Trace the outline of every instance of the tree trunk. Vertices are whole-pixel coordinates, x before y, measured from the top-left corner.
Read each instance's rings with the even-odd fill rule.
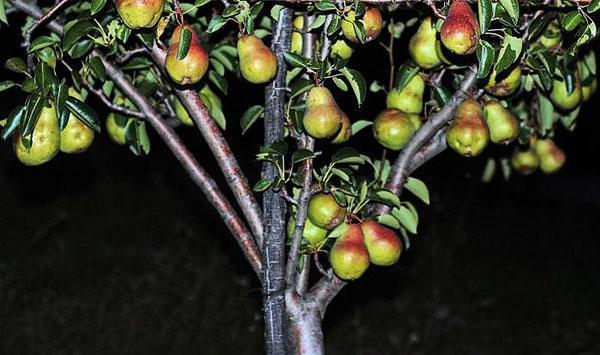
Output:
[[[321,311],[317,303],[311,299],[306,299],[295,296],[286,297],[287,312],[289,321],[288,328],[288,343],[289,353],[297,355],[319,355],[324,354],[324,341],[321,324],[322,320]]]

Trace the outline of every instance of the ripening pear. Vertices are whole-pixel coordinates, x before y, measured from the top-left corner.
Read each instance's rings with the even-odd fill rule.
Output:
[[[314,87],[309,92],[306,101],[306,107],[303,119],[303,125],[306,132],[311,136],[315,138],[330,138],[335,136],[339,131],[341,127],[343,113],[338,106],[329,90],[324,87]]]
[[[316,247],[326,239],[328,231],[324,229],[320,228],[316,226],[307,218],[305,222],[303,230],[302,237],[311,247]],[[294,217],[290,217],[288,224],[288,236],[291,237],[293,233],[295,228],[296,220]]]
[[[373,123],[373,132],[376,139],[381,145],[389,149],[395,150],[399,150],[405,147],[412,137],[416,130],[412,121],[408,114],[395,109],[386,109],[376,117]]]
[[[56,156],[60,147],[60,130],[58,126],[58,120],[53,103],[48,106],[43,108],[31,136],[27,136],[26,139],[31,139],[31,145],[29,149],[25,146],[19,133],[14,134],[13,139],[13,147],[17,158],[24,164],[30,166],[35,166],[40,165],[49,161]]]
[[[331,49],[331,55],[340,57],[341,59],[348,60],[352,55],[354,51],[354,48],[343,39],[338,39],[332,44]]]
[[[112,112],[108,114],[106,121],[106,130],[110,139],[114,142],[119,145],[126,145],[126,125],[130,119],[119,114]]]
[[[171,40],[171,45],[167,52],[165,63],[165,67],[167,72],[173,81],[182,85],[194,84],[200,81],[205,74],[208,68],[208,56],[201,44],[195,32],[192,27],[188,25],[178,26],[173,33]],[[181,61],[177,58],[180,34],[183,27],[191,32],[191,41],[187,55]]]
[[[94,140],[94,131],[72,114],[70,114],[66,127],[61,131],[60,150],[61,152],[69,154],[77,153],[81,153],[87,150]],[[72,88],[69,88],[69,95],[82,101],[82,96],[77,91]]]
[[[534,147],[540,161],[540,168],[543,172],[547,174],[551,174],[557,172],[564,164],[566,160],[566,156],[564,152],[550,139],[543,139],[536,142]]]
[[[338,204],[336,200],[332,194],[322,193],[317,193],[311,197],[308,207],[308,217],[315,226],[328,230],[331,230],[343,223],[346,217],[346,209]]]
[[[165,0],[116,0],[115,2],[116,8],[120,17],[127,26],[133,29],[148,28],[155,26],[159,20],[163,12]]]
[[[409,117],[413,125],[415,132],[421,127],[423,123],[420,116],[417,114],[407,114]]]
[[[360,225],[363,233],[365,245],[368,251],[370,262],[375,265],[384,266],[389,266],[395,264],[398,260],[403,250],[403,246],[401,241],[397,234],[392,230],[371,219],[367,219]]]
[[[352,134],[352,124],[347,114],[342,111],[341,110],[342,115],[341,116],[341,127],[339,131],[335,137],[331,142],[333,144],[341,144],[346,142],[351,138]]]
[[[501,73],[500,77],[497,77],[497,72],[494,70],[490,76],[487,83],[485,87],[486,92],[498,97],[506,97],[514,93],[520,87],[521,81],[521,70],[520,66],[517,66],[509,72],[505,72]]]
[[[516,117],[497,100],[490,100],[483,105],[483,110],[484,118],[489,129],[490,139],[493,143],[500,144],[507,144],[513,141],[519,135],[519,124]]]
[[[560,79],[554,79],[552,89],[550,93],[550,98],[554,105],[560,109],[566,111],[570,111],[577,107],[581,103],[582,99],[582,91],[580,81],[577,74],[576,77],[574,90],[568,95],[566,82]]]
[[[582,98],[583,102],[587,102],[590,98],[590,97],[594,95],[597,90],[598,84],[597,78],[594,77],[592,81],[587,85],[583,85],[581,88],[582,94]]]
[[[431,17],[426,17],[422,22],[417,31],[412,37],[409,42],[409,53],[414,62],[422,68],[427,69],[432,69],[437,67],[442,63],[440,57],[438,56],[437,43],[437,32],[434,26],[433,26]]]
[[[542,34],[537,41],[541,44],[546,48],[553,48],[559,45],[562,39],[561,29],[557,21],[553,19],[548,25]]]
[[[460,55],[466,55],[474,53],[479,42],[480,32],[479,25],[469,4],[464,0],[452,0],[445,20],[440,30],[440,37],[441,41],[446,48],[453,53]]]
[[[243,77],[248,81],[255,84],[261,84],[270,81],[275,75],[277,71],[277,58],[273,51],[263,43],[261,39],[254,35],[243,35],[238,39],[237,46],[239,58],[239,66]]]
[[[479,155],[487,145],[489,138],[489,130],[483,118],[482,110],[480,104],[476,101],[472,99],[465,99],[458,107],[456,111],[454,120],[447,131],[447,141],[449,146],[458,153],[464,156],[471,157]]]
[[[363,233],[359,224],[349,224],[342,226],[344,230],[341,235],[337,238],[331,249],[329,256],[329,260],[334,273],[340,278],[344,280],[353,280],[357,279],[368,269],[369,263],[369,254],[364,242]]]
[[[379,36],[383,27],[383,19],[380,10],[374,7],[368,7],[365,11],[364,17],[360,20],[363,23],[365,31],[365,42],[370,42]],[[355,43],[359,43],[360,41],[354,29],[354,23],[356,20],[356,15],[354,10],[350,10],[342,21],[341,26],[342,32],[347,39]]]
[[[530,148],[526,150],[520,150],[517,148],[514,152],[511,159],[511,164],[515,170],[521,174],[526,175],[530,175],[538,169],[540,165],[540,160],[537,154],[534,150]]]
[[[303,37],[302,32],[304,24],[304,16],[297,16],[294,20],[292,26],[292,31],[290,43],[290,52],[297,54],[302,54],[303,50]]]
[[[421,114],[423,107],[423,96],[425,88],[425,83],[421,75],[416,74],[400,92],[394,88],[387,94],[386,103],[387,108],[393,108],[408,113]]]

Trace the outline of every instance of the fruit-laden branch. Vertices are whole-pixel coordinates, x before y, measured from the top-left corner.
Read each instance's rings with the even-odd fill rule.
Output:
[[[432,3],[444,3],[448,0],[355,0],[361,3],[372,4],[405,4],[409,5],[416,4],[423,4],[428,6]],[[270,2],[290,4],[309,4],[318,2],[323,0],[263,0],[266,2]],[[592,0],[570,0],[570,2],[580,4],[589,4]],[[526,0],[518,0],[519,3],[523,4],[527,4],[529,2]],[[477,0],[466,0],[467,2],[475,4],[477,3]]]
[[[196,91],[193,89],[186,89],[174,88],[175,92],[189,113],[208,145],[226,179],[228,185],[232,191],[251,229],[259,249],[262,244],[263,226],[263,222],[259,206],[249,185],[248,181],[229,145]],[[163,68],[165,60],[166,52],[155,44],[150,51],[152,57],[159,68]]]
[[[247,227],[236,213],[234,208],[220,190],[214,180],[200,165],[170,126],[166,123],[145,98],[126,77],[123,72],[106,59],[97,49],[92,54],[97,56],[102,60],[107,74],[131,101],[135,104],[180,162],[196,185],[203,191],[209,201],[215,208],[230,231],[236,239],[249,262],[259,278],[261,274],[261,263],[260,254]],[[9,0],[13,7],[35,19],[43,16],[42,11],[35,5],[22,0]],[[50,21],[44,25],[57,34],[62,34],[63,28],[57,21]]]

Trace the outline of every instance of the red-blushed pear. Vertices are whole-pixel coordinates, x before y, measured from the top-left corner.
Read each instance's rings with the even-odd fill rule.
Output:
[[[490,76],[487,83],[485,87],[485,91],[494,96],[499,97],[505,97],[509,96],[518,90],[521,84],[521,80],[522,74],[520,66],[517,66],[510,71],[511,72],[506,71],[502,73],[498,77],[498,73],[494,70]]]
[[[173,81],[182,85],[194,84],[200,81],[205,74],[208,68],[208,56],[201,44],[195,32],[192,27],[188,25],[178,26],[173,33],[171,40],[171,45],[167,52],[165,63],[165,67],[167,72]],[[186,56],[182,59],[177,59],[180,35],[183,28],[187,29],[191,34],[191,41]]]
[[[155,26],[160,18],[164,10],[165,0],[116,0],[115,3],[116,8],[119,15],[125,24],[132,29],[147,28]]]
[[[365,31],[365,42],[370,42],[378,37],[383,27],[383,19],[380,10],[374,7],[368,7],[365,11],[364,17],[360,20],[363,23]],[[350,10],[342,21],[341,26],[342,32],[347,39],[355,43],[359,43],[360,41],[354,27],[354,23],[356,20],[356,14],[354,10]]]
[[[483,111],[484,117],[490,132],[490,139],[493,143],[500,144],[507,144],[513,141],[519,135],[519,125],[516,117],[497,100],[489,100],[483,106]]]
[[[381,145],[389,149],[398,150],[404,148],[416,131],[413,123],[409,115],[401,111],[394,109],[386,109],[376,117],[373,123],[373,132],[376,139]]]
[[[384,266],[389,266],[395,264],[398,260],[403,250],[403,246],[401,241],[397,234],[393,230],[386,227],[371,219],[366,219],[361,225],[362,232],[363,232],[365,245],[368,251],[370,262],[375,265]]]
[[[337,228],[342,229],[339,236],[332,247],[329,254],[329,260],[334,273],[340,278],[344,280],[354,280],[362,276],[369,266],[369,254],[364,242],[363,233],[359,224],[345,224]]]
[[[314,225],[322,229],[331,230],[343,223],[346,217],[346,209],[339,205],[332,194],[318,193],[311,197],[308,207],[308,217]]]
[[[352,134],[352,124],[347,114],[342,111],[340,112],[342,113],[341,120],[341,127],[339,131],[335,137],[331,142],[333,144],[341,144],[346,142],[351,138]]]
[[[448,13],[440,31],[440,38],[443,45],[450,51],[459,55],[466,55],[474,53],[479,42],[480,32],[479,25],[469,4],[464,0],[452,0]]]
[[[533,149],[529,148],[526,150],[521,150],[516,148],[512,156],[511,160],[511,164],[514,169],[519,173],[523,175],[530,175],[538,169],[540,165],[540,160],[537,154]]]
[[[449,146],[458,153],[464,156],[470,157],[479,155],[487,145],[489,140],[489,130],[483,118],[482,110],[480,105],[475,99],[465,99],[459,106],[456,111],[454,120],[447,132],[447,141]]]
[[[275,75],[277,71],[277,58],[273,51],[263,43],[261,39],[254,35],[243,35],[238,40],[237,45],[239,60],[239,66],[242,76],[251,83],[260,84],[270,81]]]
[[[564,164],[566,160],[566,156],[564,152],[554,143],[554,141],[548,138],[549,139],[545,139],[539,140],[535,143],[535,150],[540,160],[540,168],[544,173],[548,174],[552,174],[556,172],[561,169]]]
[[[330,91],[325,87],[313,87],[308,93],[306,101],[306,106],[303,121],[304,130],[312,137],[321,139],[334,137],[339,131],[342,125],[342,119],[343,113],[335,101]]]
[[[47,162],[54,158],[58,152],[60,147],[60,130],[58,126],[58,120],[54,106],[52,104],[43,108],[31,136],[27,136],[26,139],[30,139],[30,147],[25,145],[19,133],[14,134],[13,139],[13,147],[18,160],[22,163],[29,166],[36,166]]]
[[[93,130],[72,114],[70,114],[66,127],[61,131],[60,148],[61,153],[73,154],[85,152],[92,144],[95,135]],[[79,100],[83,100],[82,95],[72,88],[69,88],[69,95]]]

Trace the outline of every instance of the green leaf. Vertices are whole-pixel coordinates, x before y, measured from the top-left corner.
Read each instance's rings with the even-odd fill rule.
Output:
[[[416,178],[409,177],[404,185],[404,189],[405,188],[412,193],[427,205],[431,204],[430,203],[430,198],[429,191],[427,187],[424,182]]]
[[[332,2],[328,0],[322,0],[324,1],[319,1],[315,3],[315,7],[320,11],[324,12],[329,11],[333,11],[337,10],[337,9],[336,5]]]
[[[233,17],[240,13],[240,11],[236,4],[232,4],[232,5],[227,6],[223,11],[221,15],[222,17],[227,18]]]
[[[272,180],[266,179],[260,179],[252,188],[254,192],[261,192],[265,191],[270,187],[272,186],[274,182]]]
[[[9,115],[2,131],[2,140],[7,140],[15,132],[19,125],[25,113],[26,109],[25,105],[20,105],[13,109]]]
[[[510,35],[506,35],[504,38],[502,47],[499,53],[495,67],[495,72],[500,73],[508,68],[516,61],[520,54],[522,49],[522,39]]]
[[[22,123],[21,134],[22,138],[32,134],[32,133],[38,120],[42,110],[47,101],[42,97],[38,95],[32,95],[27,99],[25,104],[26,108],[25,115]]]
[[[366,83],[362,74],[356,70],[345,68],[341,68],[341,72],[349,83],[355,95],[358,105],[361,106],[364,101],[366,94]]]
[[[349,91],[348,90],[348,87],[346,83],[341,79],[338,77],[333,77],[332,79],[335,85],[341,90],[345,92]]]
[[[478,14],[480,29],[481,34],[485,33],[489,27],[492,20],[493,14],[491,0],[478,0]]]
[[[579,11],[575,10],[565,15],[562,19],[561,23],[563,28],[567,31],[571,31],[574,29],[584,20],[583,17]]]
[[[332,36],[340,29],[341,25],[341,20],[340,16],[336,15],[334,15],[329,25],[326,30],[327,30],[327,35],[331,37]]]
[[[492,70],[494,62],[495,56],[495,52],[491,44],[486,41],[482,39],[478,44],[476,51],[477,58],[479,63],[478,67],[477,78],[484,78],[488,76]]]
[[[7,60],[4,65],[5,68],[14,72],[20,73],[24,73],[27,72],[27,67],[25,63],[22,59],[17,57],[14,57]]]
[[[373,193],[372,199],[378,201],[382,202],[391,207],[395,207],[400,208],[401,204],[400,200],[398,196],[392,192],[386,189],[381,189],[374,192]]]
[[[4,1],[0,1],[0,21],[1,21],[8,25],[8,22],[5,9]]]
[[[394,85],[394,89],[400,93],[408,83],[417,75],[420,70],[420,67],[410,60],[409,60],[400,67],[396,73]]]
[[[228,90],[228,86],[227,82],[223,77],[218,75],[215,71],[211,70],[209,72],[209,79],[216,87],[218,89],[224,94],[227,95]]]
[[[596,12],[599,8],[600,10],[600,0],[592,0],[589,4],[587,8],[587,12],[590,13]]]
[[[240,121],[240,125],[242,130],[242,134],[245,134],[246,132],[258,118],[260,118],[264,112],[264,107],[259,105],[254,105],[247,109],[242,116]]]
[[[326,19],[327,16],[322,14],[319,14],[312,23],[308,26],[307,31],[309,31],[309,32],[317,29],[321,27],[325,23]]]
[[[4,91],[12,87],[17,85],[17,84],[10,80],[7,80],[0,82],[0,92]]]
[[[93,130],[97,133],[100,133],[101,129],[99,120],[96,112],[83,102],[73,97],[68,97],[66,101],[66,106],[71,113],[75,115],[80,121]]]
[[[60,42],[59,38],[55,36],[39,36],[32,41],[31,44],[29,48],[29,52],[33,52],[47,47],[51,46]]]
[[[83,19],[69,25],[65,32],[63,36],[63,49],[66,51],[70,50],[76,43],[90,32],[94,31],[95,27],[94,23],[87,19]]]
[[[352,133],[353,136],[363,129],[374,124],[370,121],[364,120],[360,120],[355,122],[354,122],[351,127]]]
[[[356,149],[349,147],[344,147],[337,151],[332,157],[332,162],[338,164],[364,164],[364,159],[361,155]]]
[[[65,128],[68,123],[69,117],[70,116],[69,111],[66,106],[66,101],[69,96],[68,93],[68,86],[63,81],[58,87],[54,95],[55,107],[56,112],[58,120],[59,127],[61,131]]]
[[[137,156],[141,156],[150,154],[150,143],[146,128],[144,122],[132,119],[127,123],[126,128],[126,140],[129,144],[129,149]]]
[[[184,27],[179,33],[178,44],[177,58],[178,60],[182,60],[187,56],[191,42],[192,38],[192,34],[190,30]]]
[[[516,26],[519,20],[519,4],[517,0],[499,0],[499,1],[503,8],[504,8],[511,19],[514,26],[515,25]]]
[[[377,222],[388,227],[395,229],[400,229],[401,226],[398,220],[391,215],[389,214],[386,214],[376,217]]]
[[[209,23],[206,31],[209,33],[213,33],[217,31],[221,28],[227,23],[228,19],[224,18],[224,17],[219,15],[214,15]]]
[[[528,38],[529,40],[534,39],[541,35],[546,29],[548,24],[552,17],[552,13],[547,13],[543,15],[535,17],[533,19],[530,23],[528,30],[529,30]]]
[[[295,53],[289,52],[285,52],[284,55],[285,59],[292,67],[296,67],[305,68],[307,67],[309,63],[309,59]]]
[[[106,3],[106,0],[92,0],[90,8],[91,14],[92,15],[94,15],[101,11],[104,7]]]
[[[90,67],[95,76],[102,82],[106,81],[106,70],[100,58],[96,56],[95,56],[90,59]]]
[[[292,154],[292,163],[295,164],[310,159],[314,157],[314,153],[310,150],[306,149],[299,149]]]
[[[399,209],[397,208],[392,209],[392,215],[397,218],[403,227],[408,231],[413,234],[417,234],[417,229],[418,221],[417,216],[409,209],[403,205]]]
[[[541,134],[546,135],[552,128],[554,124],[554,107],[551,101],[547,97],[543,95],[538,91],[537,95],[538,101],[538,122]]]
[[[70,56],[74,59],[78,59],[83,57],[89,53],[95,45],[93,40],[91,39],[86,38],[76,43],[69,52]]]
[[[488,158],[482,174],[481,181],[485,183],[489,183],[492,179],[495,174],[496,169],[497,165],[495,159],[491,158]]]
[[[364,44],[366,41],[366,31],[362,22],[363,21],[355,21],[353,24],[353,28],[359,41],[359,42]]]
[[[450,99],[452,95],[452,92],[447,88],[443,86],[437,86],[433,87],[433,92],[434,98],[436,101],[439,107],[443,107]]]

